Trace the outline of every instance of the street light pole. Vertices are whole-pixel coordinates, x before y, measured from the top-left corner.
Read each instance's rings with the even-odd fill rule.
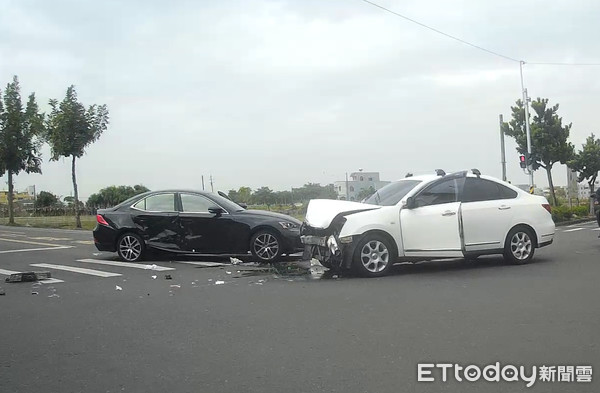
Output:
[[[529,121],[529,100],[527,90],[524,86],[523,73],[523,67],[524,61],[520,61],[520,73],[522,92],[523,98],[523,102],[525,113],[525,122],[527,141],[527,167],[529,174],[529,179],[530,193],[533,193],[534,183],[533,169],[531,163],[532,146],[531,141],[531,133]]]
[[[507,181],[506,172],[506,167],[505,146],[504,134],[503,125],[503,116],[501,113],[499,116],[500,131],[501,151],[502,176],[502,180],[506,182]]]

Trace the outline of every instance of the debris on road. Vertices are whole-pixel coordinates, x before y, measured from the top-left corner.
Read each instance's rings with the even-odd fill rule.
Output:
[[[151,264],[153,265],[145,265],[145,267],[143,267],[147,270],[157,270],[158,266],[155,264]]]
[[[5,296],[6,294],[5,290],[1,288],[0,289],[0,296]]]
[[[230,257],[230,260],[231,264],[236,265],[242,263],[243,261],[239,259],[234,257]]]
[[[231,275],[232,273],[233,272],[227,271],[226,270],[226,274]]]
[[[165,277],[166,280],[172,280],[172,276],[170,274],[166,274]]]
[[[32,291],[31,294],[33,295],[37,295],[40,293],[36,291]]]
[[[115,290],[120,291],[122,291],[122,287],[118,286],[119,285],[116,285]]]
[[[5,282],[13,283],[18,282],[36,282],[40,280],[47,279],[51,278],[51,272],[23,272],[21,273],[14,273],[5,279]]]
[[[181,288],[181,285],[179,284],[173,284],[175,285],[170,285],[171,288]]]
[[[225,282],[220,280],[216,280],[218,281],[215,281],[215,285],[220,285],[225,284]]]
[[[152,277],[151,275],[152,279],[157,279],[157,275],[152,275]]]

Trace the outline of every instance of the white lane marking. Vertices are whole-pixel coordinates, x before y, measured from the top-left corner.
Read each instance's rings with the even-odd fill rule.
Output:
[[[121,276],[121,274],[90,269],[81,268],[63,265],[56,265],[50,264],[40,263],[38,264],[31,264],[31,266],[60,270],[68,271],[78,273],[92,275],[107,278],[105,277],[110,277]]]
[[[61,244],[57,244],[45,243],[29,241],[13,239],[0,238],[0,241],[4,241],[11,242],[28,244],[39,245],[51,247],[58,247],[62,246]]]
[[[152,265],[148,265],[133,263],[114,261],[101,260],[93,259],[81,259],[77,262],[92,263],[106,265],[125,267],[135,268],[139,269],[159,271],[164,271],[175,270],[175,268],[159,266],[154,265],[156,267],[152,269],[148,267],[152,266]]]
[[[65,281],[62,280],[53,278],[48,278],[50,279],[45,279],[38,281],[45,284],[61,283]]]
[[[34,251],[41,251],[54,250],[65,249],[74,248],[74,246],[56,246],[54,247],[36,248],[30,249],[26,249],[6,250],[0,251],[0,254],[13,253],[23,252]]]
[[[0,269],[0,274],[5,275],[10,275],[19,273],[21,272],[15,271]]]
[[[177,263],[181,263],[199,266],[206,267],[210,267],[227,266],[228,264],[213,262],[198,262],[178,261],[173,261],[171,262]]]
[[[565,232],[571,232],[578,231],[586,229],[587,228],[573,228],[575,229],[571,229],[563,231],[563,232],[567,233]]]
[[[35,240],[54,241],[65,241],[72,240],[71,238],[67,238],[51,237],[29,237],[29,239]]]
[[[43,279],[38,281],[45,284],[60,283],[64,282],[63,280],[52,278],[47,278],[49,279]],[[5,275],[9,275],[21,273],[22,272],[8,270],[0,269],[0,274]]]
[[[94,243],[94,241],[84,240],[79,240],[77,241],[73,241],[73,243],[83,244],[88,245],[93,245]]]
[[[593,231],[600,231],[600,228],[595,228],[593,229],[591,230]]]

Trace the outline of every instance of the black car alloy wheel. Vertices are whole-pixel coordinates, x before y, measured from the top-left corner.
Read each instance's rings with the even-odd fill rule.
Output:
[[[136,234],[132,233],[124,233],[119,239],[117,245],[117,251],[120,258],[125,261],[130,262],[135,262],[141,260],[143,255],[144,249],[144,243],[140,236]]]
[[[281,242],[278,235],[273,232],[266,230],[260,230],[252,236],[250,244],[251,253],[262,262],[272,262],[277,261],[283,252]]]

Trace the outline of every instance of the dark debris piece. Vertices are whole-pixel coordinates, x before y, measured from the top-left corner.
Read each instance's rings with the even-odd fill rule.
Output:
[[[166,280],[172,280],[172,276],[170,274],[166,274],[165,277]]]
[[[45,279],[51,278],[51,272],[24,272],[22,273],[16,273],[11,275],[4,280],[9,283],[20,282],[35,282],[40,280]]]

